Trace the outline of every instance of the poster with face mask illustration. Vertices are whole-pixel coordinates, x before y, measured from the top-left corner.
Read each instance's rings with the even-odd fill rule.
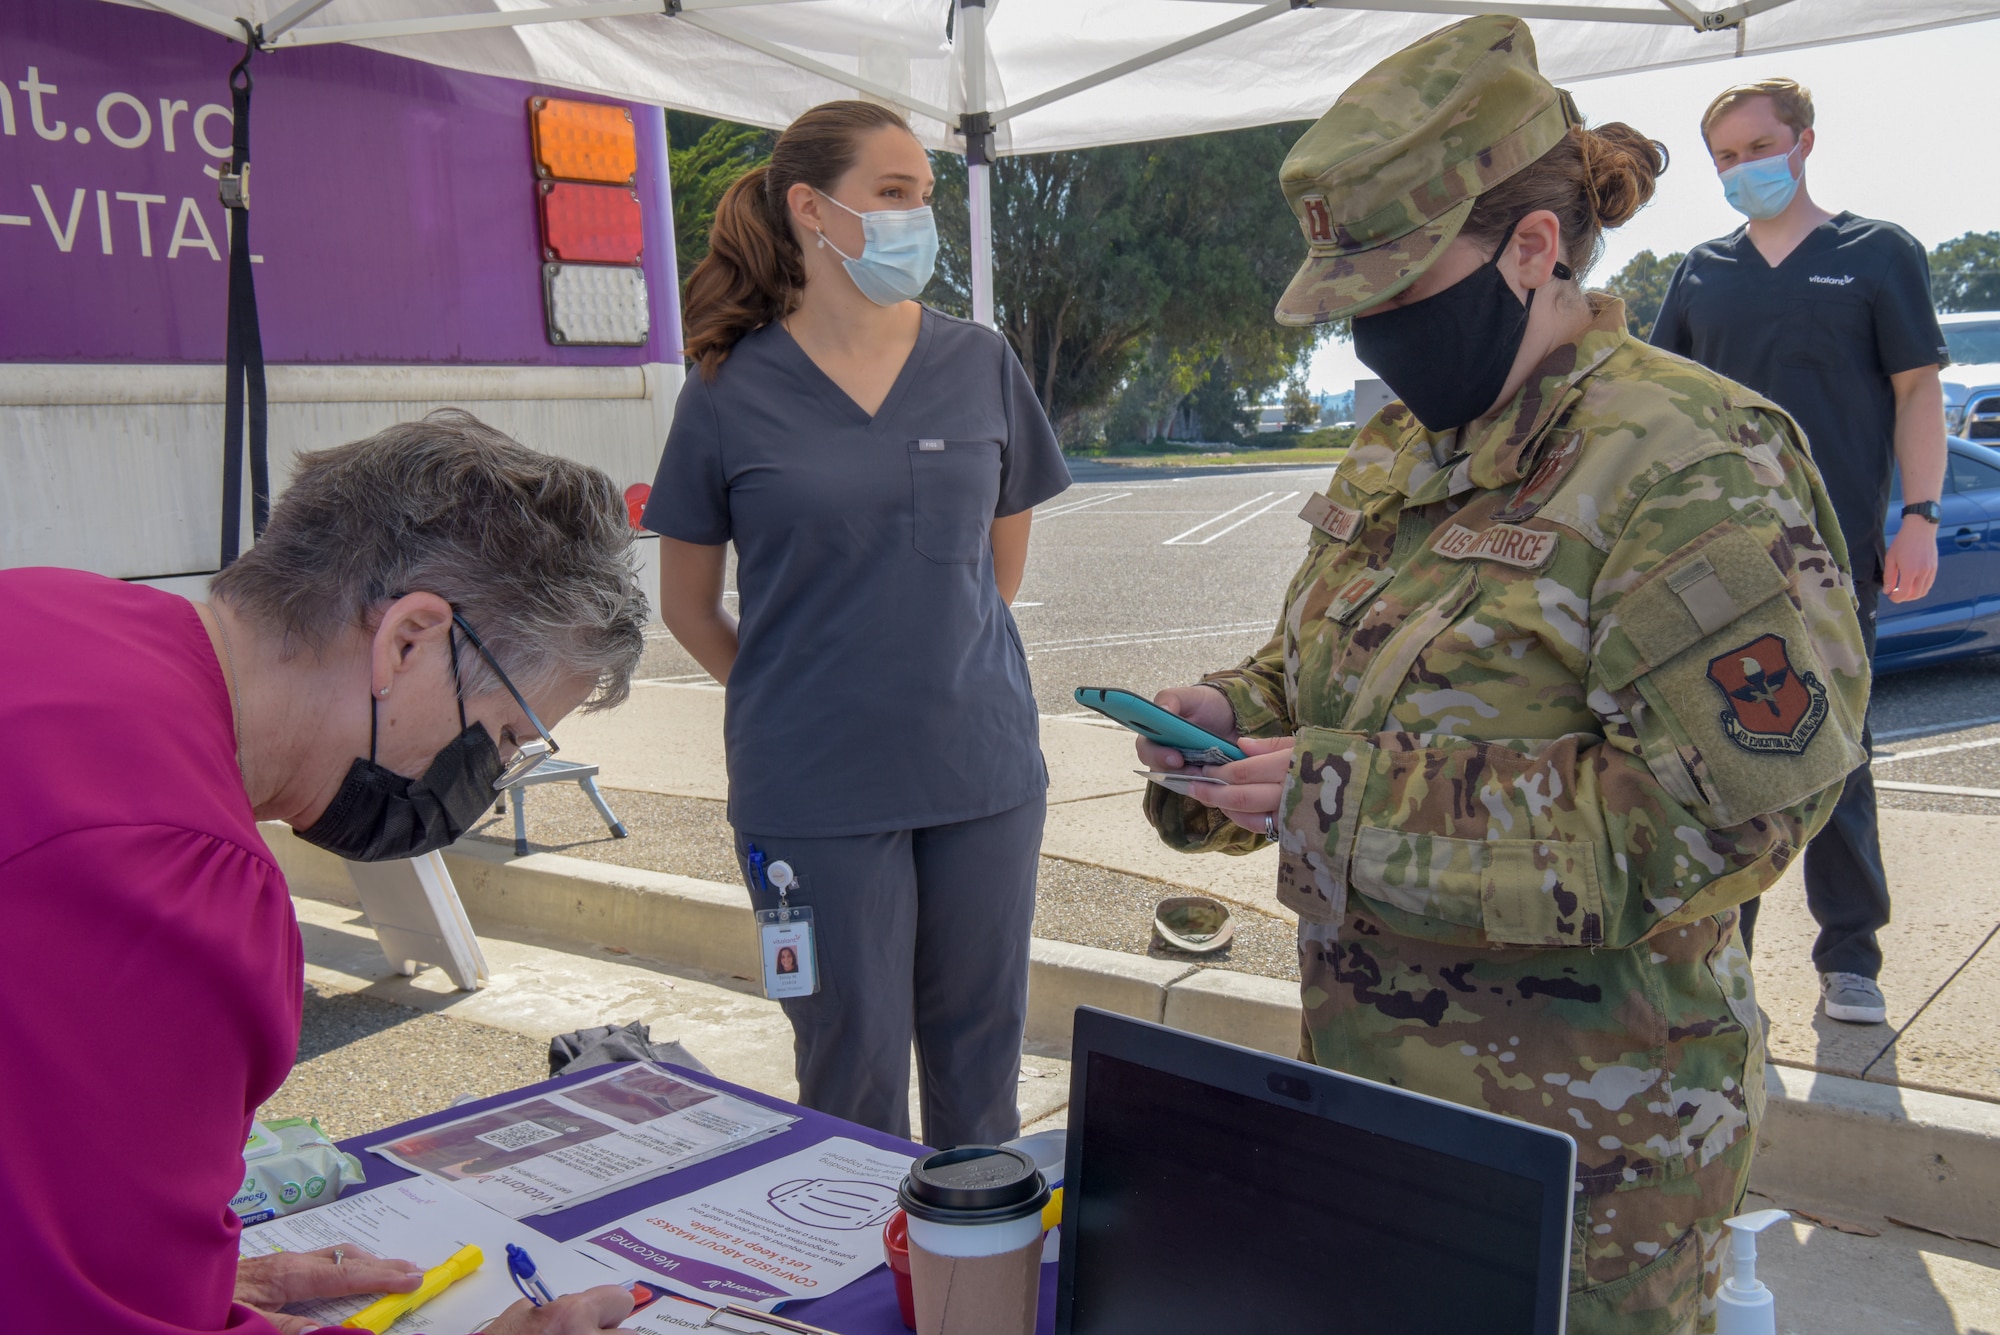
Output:
[[[771,1311],[781,1302],[834,1292],[882,1264],[881,1227],[896,1205],[896,1191],[912,1158],[837,1136],[689,1194],[639,1211],[573,1244],[626,1272],[638,1269],[667,1288],[715,1304],[732,1302]]]

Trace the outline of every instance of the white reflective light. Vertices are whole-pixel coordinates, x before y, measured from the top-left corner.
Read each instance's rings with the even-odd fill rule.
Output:
[[[604,345],[633,346],[646,344],[650,331],[650,309],[644,271],[636,266],[586,265],[547,263],[543,266],[549,341],[562,345]]]

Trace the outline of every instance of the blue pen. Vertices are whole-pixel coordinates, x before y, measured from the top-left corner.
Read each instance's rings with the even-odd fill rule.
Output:
[[[506,1248],[509,1272],[517,1288],[536,1308],[553,1301],[555,1296],[540,1278],[533,1261],[525,1250],[517,1245],[509,1243]]]
[[[765,871],[767,860],[766,855],[756,845],[746,843],[746,859],[759,886],[769,893],[769,885]]]

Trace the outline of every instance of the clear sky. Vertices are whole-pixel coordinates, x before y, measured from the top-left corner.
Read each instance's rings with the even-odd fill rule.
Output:
[[[1807,84],[1815,98],[1817,142],[1805,179],[1821,205],[1896,222],[1929,248],[1969,231],[2000,230],[2000,134],[1995,136],[1990,71],[2000,65],[2000,21],[1988,21],[1916,34],[1584,82],[1571,88],[1588,122],[1624,121],[1666,144],[1673,158],[1652,203],[1624,227],[1607,235],[1605,253],[1591,277],[1601,283],[1643,249],[1665,254],[1732,231],[1743,221],[1725,202],[1699,135],[1698,118],[1710,99],[1724,87],[1783,74]],[[1316,352],[1309,379],[1314,391],[1343,392],[1368,371],[1355,361],[1348,343],[1328,343]]]

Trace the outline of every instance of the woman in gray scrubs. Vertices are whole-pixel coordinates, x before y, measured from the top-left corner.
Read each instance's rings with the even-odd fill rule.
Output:
[[[642,522],[662,537],[661,616],[680,643],[725,686],[730,819],[755,908],[777,909],[788,864],[787,907],[811,907],[815,955],[818,991],[782,1001],[795,1032],[800,1099],[808,1106],[905,1136],[912,1037],[916,1040],[924,1141],[936,1147],[999,1142],[1018,1134],[1016,1083],[1025,1016],[1030,932],[1047,781],[1023,646],[1008,608],[1025,566],[1031,509],[1070,483],[1054,434],[1010,346],[996,332],[919,306],[937,250],[927,154],[897,114],[870,103],[836,102],[808,111],[779,138],[770,164],[741,178],[717,205],[709,255],[690,275],[685,305],[689,375]],[[737,547],[741,623],[722,606],[726,543]],[[802,986],[800,972],[767,979],[778,996]]]

